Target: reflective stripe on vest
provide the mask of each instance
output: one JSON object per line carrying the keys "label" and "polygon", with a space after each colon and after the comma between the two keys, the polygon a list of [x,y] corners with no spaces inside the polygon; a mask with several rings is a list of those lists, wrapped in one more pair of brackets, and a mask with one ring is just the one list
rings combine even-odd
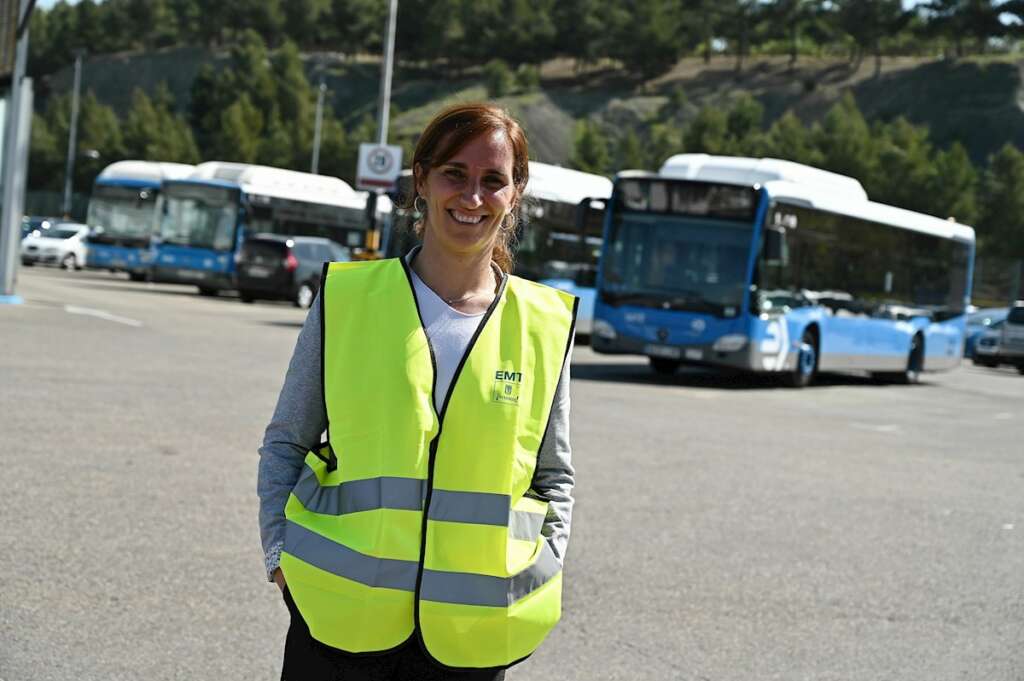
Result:
{"label": "reflective stripe on vest", "polygon": [[401,260],[332,264],[325,272],[321,298],[323,327],[323,380],[329,439],[337,464],[322,451],[310,452],[287,506],[286,542],[281,562],[293,597],[315,639],[352,653],[377,653],[402,645],[418,626],[426,650],[443,666],[463,669],[507,666],[530,654],[560,618],[561,567],[541,533],[548,503],[531,495],[530,484],[575,320],[575,298],[516,277],[507,277],[457,370],[439,416],[434,409],[435,360],[418,314],[410,276]]}

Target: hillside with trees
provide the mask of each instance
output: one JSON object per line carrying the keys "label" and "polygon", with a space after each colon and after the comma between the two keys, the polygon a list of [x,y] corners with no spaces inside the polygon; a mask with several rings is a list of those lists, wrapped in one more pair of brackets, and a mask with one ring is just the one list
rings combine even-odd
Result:
{"label": "hillside with trees", "polygon": [[[982,243],[1024,256],[1024,121],[1019,41],[1024,0],[937,0],[906,13],[898,0],[692,0],[631,0],[610,4],[589,0],[480,0],[401,0],[390,138],[410,150],[425,121],[446,101],[496,98],[525,122],[535,159],[607,174],[626,167],[656,168],[668,155],[681,151],[778,156],[857,176],[874,199],[977,225]],[[30,68],[37,90],[29,185],[32,192],[57,192],[62,187],[74,53],[86,49],[75,187],[85,192],[102,166],[125,157],[196,163],[214,158],[309,170],[317,83],[323,78],[328,91],[319,171],[352,179],[358,142],[374,139],[379,55],[386,3],[379,0],[105,0],[84,0],[32,15]]]}

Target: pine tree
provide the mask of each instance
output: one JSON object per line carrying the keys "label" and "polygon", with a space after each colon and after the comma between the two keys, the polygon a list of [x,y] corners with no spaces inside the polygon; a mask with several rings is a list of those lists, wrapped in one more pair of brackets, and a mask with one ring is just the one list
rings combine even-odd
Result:
{"label": "pine tree", "polygon": [[955,142],[948,150],[937,153],[934,159],[934,172],[932,176],[932,183],[927,192],[931,208],[929,212],[941,218],[953,217],[959,222],[966,224],[974,224],[978,216],[977,194],[978,184],[978,175],[965,149],[959,142]]}
{"label": "pine tree", "polygon": [[577,123],[577,127],[572,155],[569,162],[572,167],[582,171],[598,174],[605,174],[609,172],[611,163],[606,139],[598,124],[587,120]]}
{"label": "pine tree", "polygon": [[978,223],[979,242],[983,251],[1011,258],[1024,258],[1024,153],[1008,142],[990,159],[981,191],[983,208]]}

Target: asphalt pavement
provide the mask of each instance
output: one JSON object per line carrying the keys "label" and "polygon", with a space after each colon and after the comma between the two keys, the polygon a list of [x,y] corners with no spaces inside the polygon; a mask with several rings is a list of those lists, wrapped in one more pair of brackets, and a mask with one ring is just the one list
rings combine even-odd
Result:
{"label": "asphalt pavement", "polygon": [[[806,390],[782,389],[767,380],[685,371],[672,378],[655,377],[640,359],[599,356],[580,345],[573,356],[572,438],[578,485],[561,624],[535,655],[508,673],[508,680],[962,680],[1021,681],[1024,669],[1024,375],[973,367],[927,376],[921,386],[890,386],[859,376],[830,377]],[[190,287],[133,283],[106,273],[34,268],[20,271],[18,289],[26,304],[0,308],[0,680],[278,679],[287,614],[275,587],[265,582],[257,525],[256,453],[305,313],[284,303],[242,304],[234,297],[202,298]]]}

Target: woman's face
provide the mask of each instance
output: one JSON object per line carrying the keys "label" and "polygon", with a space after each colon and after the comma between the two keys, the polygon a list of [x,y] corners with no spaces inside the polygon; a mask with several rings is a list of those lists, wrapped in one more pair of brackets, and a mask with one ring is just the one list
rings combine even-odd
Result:
{"label": "woman's face", "polygon": [[517,194],[513,179],[513,150],[505,134],[500,131],[483,134],[465,144],[454,156],[443,163],[431,168],[426,177],[418,180],[417,188],[427,205],[424,239],[430,239],[446,251],[456,255],[469,256],[491,252],[502,221],[515,204]]}

